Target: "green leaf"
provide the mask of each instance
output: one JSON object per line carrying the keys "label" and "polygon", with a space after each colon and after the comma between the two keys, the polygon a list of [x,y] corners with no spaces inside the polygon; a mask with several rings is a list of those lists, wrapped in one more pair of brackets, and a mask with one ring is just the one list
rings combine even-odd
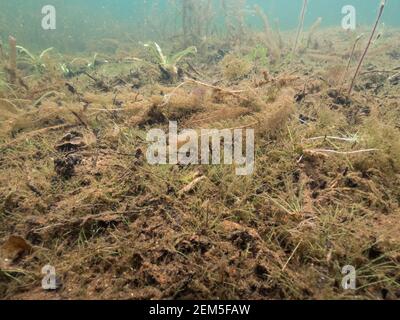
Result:
{"label": "green leaf", "polygon": [[176,66],[176,65],[180,60],[186,56],[191,54],[195,55],[197,52],[197,48],[193,46],[192,46],[176,54],[169,59],[168,64],[173,65],[171,66]]}
{"label": "green leaf", "polygon": [[145,47],[149,48],[154,57],[158,60],[161,65],[167,65],[167,59],[163,53],[162,50],[159,45],[155,42],[151,42],[144,45]]}
{"label": "green leaf", "polygon": [[28,50],[25,48],[21,46],[16,46],[16,48],[20,50],[20,51],[28,56],[32,61],[33,62],[37,60],[35,56]]}
{"label": "green leaf", "polygon": [[52,47],[48,48],[43,51],[42,52],[39,56],[39,59],[42,59],[46,54],[54,49],[55,48]]}

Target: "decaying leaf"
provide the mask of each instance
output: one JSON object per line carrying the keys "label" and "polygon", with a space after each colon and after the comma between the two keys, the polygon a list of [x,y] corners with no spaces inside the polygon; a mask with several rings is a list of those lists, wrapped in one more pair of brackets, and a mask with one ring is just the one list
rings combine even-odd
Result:
{"label": "decaying leaf", "polygon": [[21,258],[25,255],[30,254],[32,251],[32,246],[23,238],[19,236],[10,236],[6,242],[2,245],[1,250],[1,255],[3,259],[7,262],[14,262]]}

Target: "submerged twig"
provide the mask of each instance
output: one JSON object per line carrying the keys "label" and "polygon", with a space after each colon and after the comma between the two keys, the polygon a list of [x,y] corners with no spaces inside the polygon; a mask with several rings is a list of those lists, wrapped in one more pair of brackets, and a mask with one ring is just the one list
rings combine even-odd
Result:
{"label": "submerged twig", "polygon": [[308,138],[307,140],[311,141],[316,140],[327,140],[325,139],[332,140],[336,140],[350,142],[356,142],[358,141],[358,137],[357,136],[351,137],[344,137],[326,136],[320,136],[318,137]]}
{"label": "submerged twig", "polygon": [[352,151],[345,152],[328,149],[308,149],[303,151],[306,151],[304,152],[317,153],[331,153],[345,155],[356,154],[370,152],[380,151],[380,149],[364,149]]}
{"label": "submerged twig", "polygon": [[303,240],[300,240],[300,241],[295,248],[286,262],[282,268],[282,272],[284,272],[287,266],[291,260],[301,244]]}
{"label": "submerged twig", "polygon": [[348,91],[348,95],[350,96],[354,87],[356,80],[357,77],[360,71],[361,67],[370,47],[376,31],[384,10],[386,2],[386,0],[381,0],[381,2],[377,18],[374,26],[371,33],[369,40],[365,49],[360,59],[356,70],[354,75],[350,86]]}

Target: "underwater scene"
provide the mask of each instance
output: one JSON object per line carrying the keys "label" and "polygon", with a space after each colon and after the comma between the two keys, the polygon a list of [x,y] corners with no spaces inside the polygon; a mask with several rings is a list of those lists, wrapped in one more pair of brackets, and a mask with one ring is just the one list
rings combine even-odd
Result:
{"label": "underwater scene", "polygon": [[399,300],[400,292],[400,0],[17,0],[0,2],[0,300],[96,300],[100,299],[119,300]]}

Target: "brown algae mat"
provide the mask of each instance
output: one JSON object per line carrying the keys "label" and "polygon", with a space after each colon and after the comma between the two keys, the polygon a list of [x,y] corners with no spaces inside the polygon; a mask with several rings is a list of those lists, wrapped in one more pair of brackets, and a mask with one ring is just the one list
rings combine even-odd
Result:
{"label": "brown algae mat", "polygon": [[[7,299],[395,299],[400,298],[400,58],[398,30],[390,30],[370,48],[351,96],[345,95],[367,39],[362,39],[351,58],[353,40],[334,29],[320,31],[293,55],[290,46],[281,46],[273,59],[267,59],[267,49],[257,44],[260,36],[256,35],[237,45],[216,39],[214,45],[186,53],[173,77],[157,64],[147,48],[137,46],[107,57],[97,56],[91,69],[85,70],[76,59],[73,66],[60,72],[58,56],[46,53],[45,70],[37,70],[37,64],[19,65],[14,85],[0,79],[0,105],[0,298]],[[168,120],[178,121],[179,129],[254,127],[256,136],[256,166],[253,175],[237,176],[232,165],[211,166],[149,165],[146,160],[146,133],[152,128],[168,129]],[[59,288],[50,292],[42,288],[42,267],[52,265],[56,270]],[[357,290],[343,290],[341,269],[348,264],[357,269]]]}

